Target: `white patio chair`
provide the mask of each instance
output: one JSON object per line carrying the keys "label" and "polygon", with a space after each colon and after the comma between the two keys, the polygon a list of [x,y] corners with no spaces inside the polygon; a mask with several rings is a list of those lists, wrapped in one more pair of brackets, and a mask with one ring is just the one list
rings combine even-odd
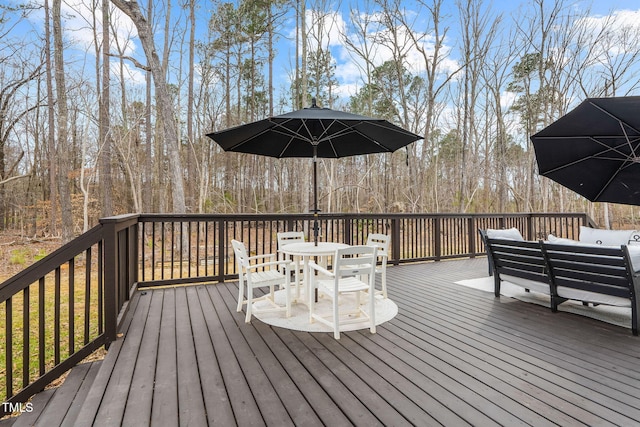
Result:
{"label": "white patio chair", "polygon": [[[340,339],[340,326],[349,323],[361,322],[364,315],[369,321],[369,328],[372,334],[376,332],[375,321],[375,270],[377,255],[377,248],[373,246],[354,246],[337,250],[333,260],[333,270],[331,271],[315,263],[310,263],[311,287],[311,294],[315,289],[332,299],[332,312],[330,316],[322,316],[315,312],[316,303],[313,298],[309,298],[310,322],[318,321],[331,327],[334,332],[334,338]],[[353,309],[340,311],[340,296],[347,293],[355,293],[355,304]],[[368,293],[368,312],[361,307],[361,293]],[[366,277],[368,281],[363,281],[360,277]],[[316,272],[323,276],[316,278]]]}
{"label": "white patio chair", "polygon": [[383,298],[387,298],[386,275],[386,270],[388,258],[388,249],[390,241],[390,236],[384,234],[374,233],[369,233],[366,244],[368,246],[374,246],[378,248],[377,255],[378,259],[381,261],[381,265],[376,265],[376,273],[379,273],[381,278],[381,290],[376,290],[376,295],[382,295]]}
{"label": "white patio chair", "polygon": [[[279,259],[283,260],[287,259],[287,255],[281,252],[282,247],[287,244],[296,243],[305,243],[305,236],[303,231],[292,231],[290,232],[281,232],[277,233],[277,246],[279,254]],[[290,258],[293,262],[292,269],[295,278],[293,283],[296,288],[296,300],[300,299],[300,287],[302,283],[303,265],[302,258],[299,256],[294,256]]]}
{"label": "white patio chair", "polygon": [[[254,310],[253,303],[262,300],[269,302],[270,307],[258,309],[262,312],[269,312],[284,311],[289,318],[291,311],[290,260],[276,260],[276,254],[267,254],[252,256],[248,256],[245,244],[236,240],[231,240],[237,262],[239,278],[239,291],[237,311],[241,312],[243,304],[247,304],[245,322],[249,324]],[[276,285],[282,285],[286,293],[286,303],[284,307],[275,303],[274,294]],[[254,299],[254,288],[269,286],[269,293]],[[244,292],[245,282],[247,289],[247,299],[244,298]],[[255,263],[259,260],[264,260],[265,262]]]}

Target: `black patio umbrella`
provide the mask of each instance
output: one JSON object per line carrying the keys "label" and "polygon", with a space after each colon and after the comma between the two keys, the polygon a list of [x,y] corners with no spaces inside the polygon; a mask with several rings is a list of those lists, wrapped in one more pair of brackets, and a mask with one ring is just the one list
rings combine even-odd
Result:
{"label": "black patio umbrella", "polygon": [[593,201],[640,205],[640,97],[588,98],[573,110],[530,138],[534,146],[540,174],[553,180]]}
{"label": "black patio umbrella", "polygon": [[226,151],[249,153],[279,158],[293,157],[302,158],[313,158],[314,213],[316,217],[314,221],[314,240],[317,244],[318,231],[317,158],[335,158],[374,153],[392,152],[421,138],[420,136],[405,130],[387,121],[319,107],[313,99],[311,107],[276,116],[217,132],[206,134]]}

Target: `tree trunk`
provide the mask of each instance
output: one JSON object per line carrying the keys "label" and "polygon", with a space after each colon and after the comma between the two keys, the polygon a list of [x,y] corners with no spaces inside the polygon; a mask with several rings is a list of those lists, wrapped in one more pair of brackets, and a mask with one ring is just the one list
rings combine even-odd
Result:
{"label": "tree trunk", "polygon": [[48,104],[47,108],[48,114],[48,140],[47,149],[49,172],[50,210],[49,208],[50,220],[50,233],[54,236],[57,232],[57,206],[58,202],[57,179],[57,172],[55,140],[55,102],[53,92],[53,65],[51,59],[52,54],[51,37],[49,4],[48,0],[45,0],[44,4],[45,18],[45,44],[47,92],[47,96]]}
{"label": "tree trunk", "polygon": [[58,172],[58,189],[60,197],[60,209],[62,224],[62,239],[64,243],[72,239],[73,233],[73,216],[69,180],[69,161],[72,155],[69,149],[69,145],[67,129],[68,125],[68,112],[64,68],[61,11],[61,0],[54,0],[52,12],[54,47],[54,57],[56,92],[56,104],[58,113],[57,130],[57,148]]}
{"label": "tree trunk", "polygon": [[100,99],[99,139],[103,148],[100,151],[100,185],[103,200],[102,211],[102,216],[109,216],[113,215],[113,188],[111,170],[111,146],[109,104],[110,106],[110,59],[109,55],[110,51],[109,22],[109,8],[110,4],[109,0],[102,0],[102,24],[103,28],[102,37],[102,89]]}
{"label": "tree trunk", "polygon": [[188,183],[187,187],[188,197],[188,204],[192,212],[197,210],[195,193],[199,175],[198,170],[198,166],[195,155],[194,134],[194,122],[193,117],[194,109],[194,87],[195,47],[195,33],[196,29],[195,12],[195,0],[189,0],[189,19],[190,23],[189,46],[189,60],[188,83],[187,110],[187,163]]}
{"label": "tree trunk", "polygon": [[177,125],[175,119],[171,98],[166,80],[165,73],[162,67],[156,50],[150,25],[141,12],[138,3],[134,1],[111,0],[116,6],[132,19],[136,28],[148,62],[149,69],[153,77],[158,111],[161,117],[163,129],[164,142],[166,146],[169,159],[170,177],[171,178],[173,211],[177,213],[185,213],[186,209],[182,163],[180,155]]}

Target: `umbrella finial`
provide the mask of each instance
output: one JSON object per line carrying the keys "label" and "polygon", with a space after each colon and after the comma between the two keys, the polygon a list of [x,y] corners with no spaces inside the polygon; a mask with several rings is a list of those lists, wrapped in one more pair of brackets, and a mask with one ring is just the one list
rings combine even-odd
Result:
{"label": "umbrella finial", "polygon": [[313,96],[311,101],[312,103],[311,108],[318,108],[317,105],[315,96],[314,98]]}

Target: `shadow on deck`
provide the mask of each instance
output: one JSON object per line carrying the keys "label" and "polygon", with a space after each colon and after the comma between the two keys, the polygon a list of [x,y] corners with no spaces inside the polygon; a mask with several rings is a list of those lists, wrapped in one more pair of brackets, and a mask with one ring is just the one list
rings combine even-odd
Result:
{"label": "shadow on deck", "polygon": [[391,321],[379,326],[374,336],[366,330],[343,333],[339,342],[329,333],[303,333],[272,327],[254,319],[251,325],[244,325],[244,316],[236,312],[237,282],[137,291],[122,336],[112,344],[104,361],[74,368],[67,383],[77,382],[75,391],[42,392],[33,399],[34,411],[17,418],[13,425],[133,426],[156,425],[332,425],[637,425],[640,421],[640,340],[627,329],[568,313],[553,313],[547,308],[456,285],[455,281],[487,275],[486,258],[477,259],[405,265],[388,269],[389,296],[399,305],[399,314]]}

